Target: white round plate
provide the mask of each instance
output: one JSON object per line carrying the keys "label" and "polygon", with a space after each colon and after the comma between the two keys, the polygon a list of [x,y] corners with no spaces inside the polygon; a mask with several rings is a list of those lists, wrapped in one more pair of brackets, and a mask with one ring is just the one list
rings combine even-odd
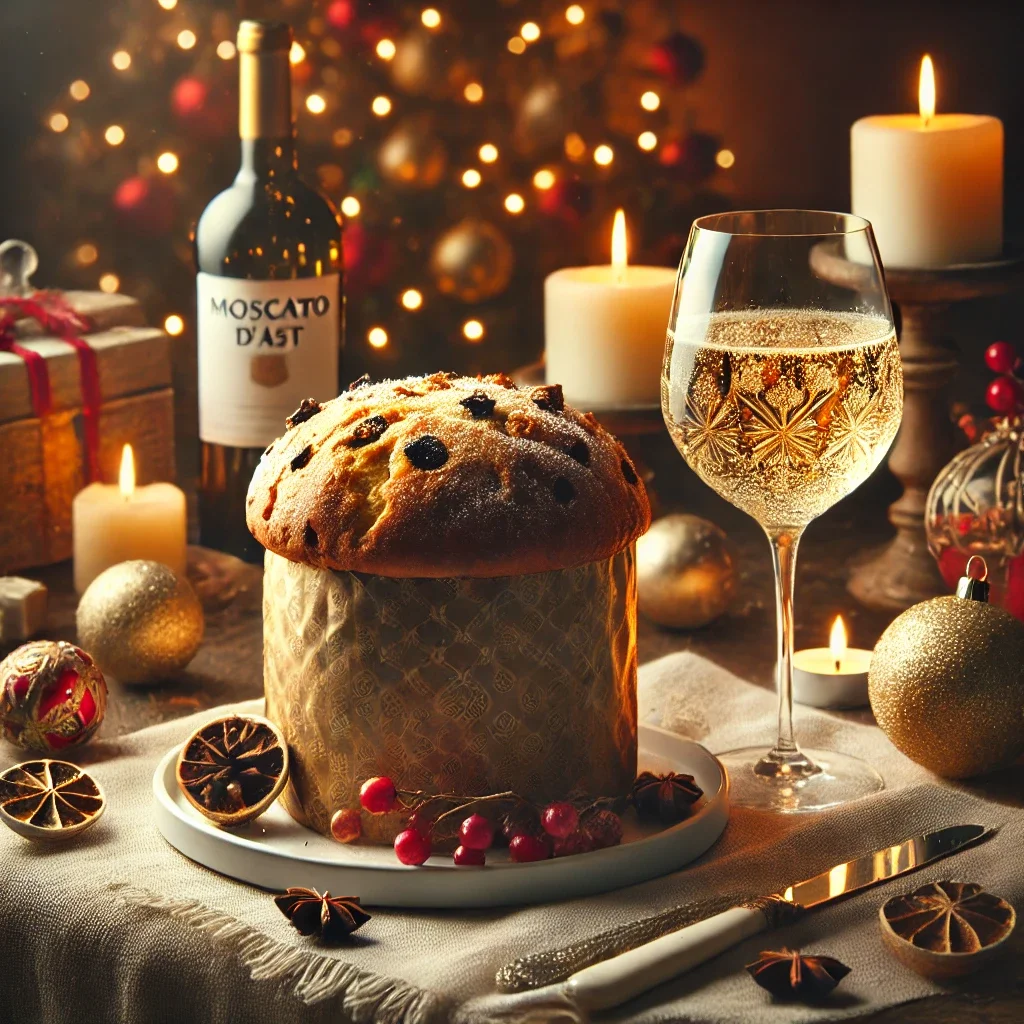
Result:
{"label": "white round plate", "polygon": [[157,825],[167,841],[187,857],[215,871],[270,890],[299,886],[359,895],[364,905],[445,908],[535,904],[605,891],[641,882],[676,870],[703,854],[722,834],[728,819],[728,782],[723,766],[701,745],[656,727],[639,725],[639,768],[692,774],[705,793],[693,814],[682,822],[660,831],[644,830],[627,815],[622,845],[584,854],[525,864],[510,863],[506,850],[489,851],[486,867],[456,867],[449,856],[433,856],[421,867],[401,866],[390,846],[342,845],[296,823],[278,802],[252,823],[231,831],[220,829],[188,804],[176,783],[175,766],[180,747],[170,750],[158,764],[153,781]]}

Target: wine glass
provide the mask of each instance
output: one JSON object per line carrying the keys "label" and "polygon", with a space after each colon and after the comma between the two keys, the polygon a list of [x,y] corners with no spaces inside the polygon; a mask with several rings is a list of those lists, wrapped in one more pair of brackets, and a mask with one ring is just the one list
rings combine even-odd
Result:
{"label": "wine glass", "polygon": [[[830,751],[800,750],[794,739],[792,721],[793,586],[798,543],[807,524],[863,482],[879,464],[896,435],[902,412],[902,371],[889,299],[870,223],[850,214],[795,210],[763,210],[710,215],[694,221],[680,265],[669,323],[661,386],[663,415],[674,442],[690,467],[720,495],[756,519],[771,542],[777,595],[778,738],[773,749],[746,748],[719,755],[730,775],[732,800],[739,805],[782,812],[811,811],[842,803],[881,789],[885,783],[872,767],[855,757]],[[852,268],[838,288],[815,269],[838,260]]]}

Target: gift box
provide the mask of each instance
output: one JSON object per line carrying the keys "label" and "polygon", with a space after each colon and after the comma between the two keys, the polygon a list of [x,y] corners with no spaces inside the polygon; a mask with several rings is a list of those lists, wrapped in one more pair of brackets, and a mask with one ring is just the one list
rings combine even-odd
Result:
{"label": "gift box", "polygon": [[170,339],[163,331],[146,326],[139,302],[127,296],[87,292],[33,295],[26,306],[0,306],[0,449],[5,453],[0,465],[0,573],[60,561],[71,556],[71,505],[74,494],[93,479],[116,481],[123,444],[133,445],[140,483],[175,478],[172,373]]}
{"label": "gift box", "polygon": [[[361,782],[386,773],[403,789],[476,795],[513,790],[540,805],[557,798],[620,795],[629,791],[636,774],[636,581],[633,545],[610,558],[564,570],[493,578],[396,578],[318,568],[266,552],[264,582],[264,675],[267,715],[283,729],[291,757],[289,784],[281,800],[296,819],[328,835],[331,815],[340,808],[357,807]],[[398,814],[362,817],[365,838],[388,842],[400,827]]]}

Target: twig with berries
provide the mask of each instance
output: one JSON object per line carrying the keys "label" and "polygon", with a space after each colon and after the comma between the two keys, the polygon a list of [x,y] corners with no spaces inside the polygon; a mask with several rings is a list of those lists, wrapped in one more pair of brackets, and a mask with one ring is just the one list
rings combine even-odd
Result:
{"label": "twig with berries", "polygon": [[[512,862],[523,863],[582,853],[620,844],[623,833],[621,814],[628,806],[634,806],[639,817],[671,825],[686,817],[703,794],[693,777],[672,772],[658,775],[645,771],[638,776],[628,797],[601,797],[587,801],[557,801],[541,806],[512,791],[472,796],[452,793],[430,794],[423,791],[399,790],[392,779],[384,775],[366,780],[360,790],[361,809],[376,816],[396,811],[408,812],[407,827],[397,834],[393,844],[398,861],[407,865],[422,865],[429,857],[438,838],[459,839],[452,858],[458,866],[484,866],[487,852],[501,840],[507,841]],[[361,835],[360,810],[353,808],[338,810],[330,822],[333,836],[341,842],[352,842]],[[446,833],[445,827],[461,818],[457,831]]]}
{"label": "twig with berries", "polygon": [[1024,413],[1024,364],[1011,343],[1006,341],[995,341],[985,350],[984,357],[987,367],[998,376],[986,387],[985,402],[997,415],[991,419],[979,421],[971,412],[958,416],[957,423],[972,444],[983,439],[988,433],[1009,421],[1017,421]]}

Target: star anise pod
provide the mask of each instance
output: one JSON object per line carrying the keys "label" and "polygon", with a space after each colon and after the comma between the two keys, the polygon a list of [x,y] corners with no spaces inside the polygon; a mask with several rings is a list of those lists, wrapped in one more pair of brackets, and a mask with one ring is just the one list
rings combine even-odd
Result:
{"label": "star anise pod", "polygon": [[277,727],[265,719],[233,715],[212,722],[196,731],[185,744],[179,757],[177,771],[179,785],[189,802],[203,814],[222,826],[236,826],[246,823],[265,811],[281,792],[287,779],[288,765],[287,746]]}
{"label": "star anise pod", "polygon": [[640,817],[655,818],[669,824],[680,821],[688,815],[692,806],[704,794],[693,776],[671,772],[659,775],[645,770],[637,776],[631,791],[631,799]]}
{"label": "star anise pod", "polygon": [[778,951],[762,951],[757,961],[745,967],[756,983],[779,999],[798,999],[809,1002],[820,1000],[828,996],[840,981],[850,972],[850,968],[835,958],[824,956],[805,956],[796,951],[784,949]]}
{"label": "star anise pod", "polygon": [[325,942],[334,942],[343,939],[369,921],[372,916],[361,907],[359,897],[345,896],[333,897],[326,890],[322,895],[314,889],[299,887],[289,887],[285,893],[273,896],[275,903],[301,935],[313,935]]}
{"label": "star anise pod", "polygon": [[975,953],[1002,940],[1013,926],[1013,908],[1003,900],[982,890],[979,884],[951,881],[928,883],[908,894],[890,899],[883,907],[884,918],[896,935],[917,947],[939,953]]}

